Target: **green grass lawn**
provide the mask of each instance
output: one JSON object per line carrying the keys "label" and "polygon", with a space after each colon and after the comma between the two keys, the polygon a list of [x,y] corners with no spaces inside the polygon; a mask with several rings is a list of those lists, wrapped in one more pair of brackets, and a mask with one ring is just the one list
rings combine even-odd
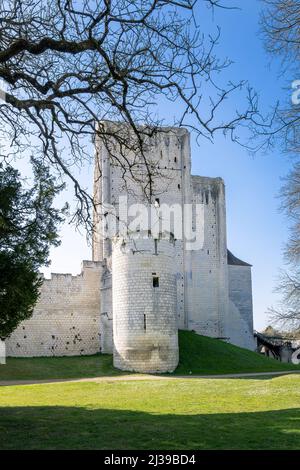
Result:
{"label": "green grass lawn", "polygon": [[275,378],[243,379],[188,379],[172,378],[165,380],[125,381],[109,381],[77,383],[73,382],[5,387],[0,387],[0,449],[9,449],[182,449],[300,449],[300,376],[289,375]]}
{"label": "green grass lawn", "polygon": [[112,376],[120,375],[122,371],[119,371],[113,367],[111,355],[99,355],[87,356],[61,357],[22,358],[8,358],[6,366],[0,366],[0,380],[31,380],[54,379],[87,378],[89,377]]}
{"label": "green grass lawn", "polygon": [[175,375],[218,374],[241,372],[262,372],[295,369],[293,365],[280,363],[257,354],[210,338],[199,336],[191,332],[181,331],[179,335],[180,345],[180,363],[173,376],[166,380],[135,380],[110,381],[109,376],[122,375],[112,364],[112,355],[103,355],[72,357],[56,357],[25,359],[9,358],[6,366],[0,366],[0,380],[74,378],[107,376],[100,382],[37,384],[32,385],[0,387],[0,449],[216,449],[300,449],[300,376],[287,376],[274,378],[238,379],[218,379],[176,378]]}
{"label": "green grass lawn", "polygon": [[[222,341],[198,335],[191,332],[179,331],[180,363],[174,374],[179,375],[202,375],[234,373],[282,371],[296,369],[300,370],[300,367],[290,364],[285,364],[262,356],[256,353],[226,343]],[[6,366],[0,366],[0,380],[26,380],[76,378],[108,376],[119,375],[123,373],[113,368],[112,355],[98,355],[90,356],[66,357],[22,358],[8,358]]]}

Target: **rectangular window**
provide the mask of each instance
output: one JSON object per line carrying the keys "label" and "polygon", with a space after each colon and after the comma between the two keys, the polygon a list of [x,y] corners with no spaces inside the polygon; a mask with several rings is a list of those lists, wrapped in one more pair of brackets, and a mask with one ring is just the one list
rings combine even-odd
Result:
{"label": "rectangular window", "polygon": [[153,287],[155,288],[159,287],[159,277],[155,276],[154,278],[153,276]]}

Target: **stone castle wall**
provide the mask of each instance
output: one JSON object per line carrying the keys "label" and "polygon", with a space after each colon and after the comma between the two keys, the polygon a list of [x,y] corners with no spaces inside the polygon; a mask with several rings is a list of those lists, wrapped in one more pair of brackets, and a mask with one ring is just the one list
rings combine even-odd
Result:
{"label": "stone castle wall", "polygon": [[51,279],[45,279],[41,289],[41,295],[31,318],[21,323],[18,327],[6,341],[6,351],[8,356],[22,357],[47,356],[65,356],[94,354],[100,352],[100,277],[102,273],[102,263],[83,261],[81,275],[73,276],[69,274],[52,274]]}
{"label": "stone castle wall", "polygon": [[202,249],[191,252],[190,261],[190,271],[187,280],[187,285],[190,301],[188,319],[188,328],[204,335],[215,337],[224,337],[224,330],[227,319],[228,276],[227,267],[226,219],[225,210],[225,192],[223,180],[219,178],[212,178],[196,176],[192,176],[192,185],[193,203],[204,204],[204,243]]}
{"label": "stone castle wall", "polygon": [[251,266],[242,266],[228,265],[229,287],[229,315],[227,325],[227,334],[230,339],[230,342],[238,346],[245,347],[251,349],[255,349],[255,343],[253,335],[253,319],[252,290]]}
{"label": "stone castle wall", "polygon": [[111,268],[106,265],[103,270],[101,281],[100,303],[101,307],[100,313],[101,315],[100,319],[101,341],[101,352],[107,354],[113,354],[113,317],[112,294],[112,277]]}
{"label": "stone castle wall", "polygon": [[141,372],[172,372],[178,365],[178,324],[176,312],[176,283],[174,257],[174,243],[168,239],[155,240],[151,238],[141,238],[118,240],[113,246],[112,265],[113,299],[114,366],[120,369]]}
{"label": "stone castle wall", "polygon": [[[253,343],[251,266],[228,266],[227,254],[225,188],[222,178],[211,178],[191,175],[190,135],[186,129],[165,128],[164,132],[154,135],[147,156],[161,175],[153,180],[153,196],[160,207],[164,204],[169,206],[196,203],[203,205],[204,219],[204,244],[201,248],[189,250],[185,241],[178,239],[161,239],[156,242],[149,236],[145,241],[119,240],[113,244],[111,239],[103,237],[103,229],[107,223],[105,204],[110,204],[118,210],[119,196],[128,196],[128,207],[135,203],[148,203],[140,187],[124,176],[120,168],[111,163],[106,147],[96,137],[96,150],[94,192],[95,205],[98,209],[94,215],[97,228],[93,240],[93,261],[84,261],[81,275],[74,277],[68,274],[53,274],[50,280],[45,279],[41,292],[41,296],[31,319],[22,323],[6,342],[7,354],[11,356],[53,356],[104,353],[114,353],[116,366],[127,370],[154,371],[172,370],[178,362],[178,328],[192,330],[204,335],[226,339],[235,344],[254,349]],[[160,289],[152,288],[154,272],[160,279]],[[135,250],[137,242],[142,251]],[[193,230],[197,221],[193,220]]]}
{"label": "stone castle wall", "polygon": [[[248,338],[251,333],[251,327],[244,333],[244,312],[240,311],[241,303],[229,300],[229,268],[227,262],[226,216],[225,186],[222,178],[213,178],[191,175],[190,134],[184,129],[169,128],[153,137],[147,156],[148,160],[155,162],[161,174],[161,178],[155,178],[153,184],[153,198],[158,197],[160,206],[166,204],[170,206],[178,204],[183,208],[185,203],[193,203],[202,204],[204,208],[204,244],[202,248],[190,251],[182,240],[175,240],[174,257],[177,297],[177,316],[179,328],[193,330],[201,334],[221,338],[237,337],[236,331],[240,330],[240,343],[249,344]],[[121,169],[111,164],[106,147],[100,142],[96,142],[95,193],[97,201],[102,204],[109,203],[118,208],[118,196],[128,194],[128,205],[143,201],[143,195],[139,187],[131,181],[125,182]],[[108,352],[112,352],[112,317],[106,313],[111,311],[113,290],[107,288],[102,305],[103,319],[102,347]],[[94,259],[102,259],[101,256],[111,256],[111,242],[96,236],[94,240]],[[249,305],[249,286],[245,285],[246,304]],[[99,218],[98,233],[100,233],[105,219]],[[247,314],[252,319],[252,303]],[[99,167],[103,173],[99,184]],[[195,230],[195,219],[193,223]]]}
{"label": "stone castle wall", "polygon": [[[160,205],[167,204],[171,206],[177,204],[181,206],[186,202],[191,202],[191,188],[190,184],[191,166],[191,159],[189,137],[188,131],[184,129],[170,128],[155,136],[148,152],[148,159],[157,163],[157,170],[162,176],[153,180],[153,198],[158,197]],[[110,240],[105,240],[102,235],[102,227],[106,219],[100,216],[101,205],[112,204],[118,211],[118,196],[128,196],[128,208],[131,204],[145,202],[143,193],[137,185],[132,184],[131,180],[126,181],[121,170],[110,162],[106,146],[96,139],[96,158],[95,163],[94,192],[99,213],[95,215],[95,219],[98,223],[93,242],[93,259],[97,261],[106,258],[110,258],[112,252]],[[176,316],[180,328],[188,328],[187,316],[188,308],[188,299],[185,284],[187,264],[184,254],[183,240],[175,240],[175,247],[174,258],[176,277],[177,300],[176,307]],[[112,290],[106,287],[103,300],[101,309],[103,326],[102,345],[104,351],[111,352],[112,324],[112,314],[106,312],[112,312]],[[109,285],[109,279],[106,277],[105,286]]]}

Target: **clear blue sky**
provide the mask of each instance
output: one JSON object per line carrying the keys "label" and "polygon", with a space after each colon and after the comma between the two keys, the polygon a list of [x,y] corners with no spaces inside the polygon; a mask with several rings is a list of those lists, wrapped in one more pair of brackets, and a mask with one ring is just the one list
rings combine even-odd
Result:
{"label": "clear blue sky", "polygon": [[[249,155],[246,150],[221,136],[212,144],[201,142],[199,147],[193,137],[192,144],[192,173],[208,176],[220,176],[225,180],[227,197],[228,247],[237,256],[253,265],[253,291],[255,328],[261,329],[268,323],[266,311],[277,299],[273,291],[276,284],[279,269],[284,265],[282,250],[288,235],[287,220],[278,210],[279,202],[277,197],[281,183],[281,178],[289,171],[290,163],[286,156],[280,154],[279,150],[269,155],[258,154],[254,157]],[[246,79],[259,92],[262,108],[265,110],[279,99],[286,100],[289,89],[282,90],[286,85],[285,79],[279,77],[280,65],[271,61],[265,52],[258,33],[259,10],[263,4],[258,0],[224,0],[224,4],[240,6],[240,10],[222,11],[216,10],[212,19],[211,12],[201,13],[206,30],[221,24],[222,34],[218,50],[219,56],[227,56],[235,62],[227,75],[235,81]],[[74,232],[74,228],[66,224],[61,231],[62,243],[60,247],[51,251],[51,268],[43,270],[47,274],[51,272],[66,272],[79,273],[81,259],[91,259],[91,250],[86,244],[84,235]],[[84,168],[84,179],[87,185],[92,181],[92,168]],[[168,119],[168,110],[160,105],[160,115]]]}

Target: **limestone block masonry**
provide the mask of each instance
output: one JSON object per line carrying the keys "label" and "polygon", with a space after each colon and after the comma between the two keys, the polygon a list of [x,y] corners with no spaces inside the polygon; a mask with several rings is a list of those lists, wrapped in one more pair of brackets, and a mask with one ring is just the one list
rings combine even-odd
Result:
{"label": "limestone block masonry", "polygon": [[[176,234],[173,226],[160,228],[158,233],[135,228],[113,237],[105,234],[107,223],[107,205],[117,212],[121,206],[119,197],[126,198],[128,209],[118,220],[129,215],[130,207],[136,203],[149,205],[141,186],[121,169],[112,158],[108,146],[96,136],[95,143],[96,152],[94,181],[95,223],[96,228],[93,239],[93,261],[83,261],[81,274],[74,276],[67,274],[52,274],[51,279],[45,279],[32,318],[21,323],[6,341],[6,350],[8,356],[55,356],[109,353],[114,355],[114,364],[117,368],[142,372],[172,372],[178,364],[178,328],[190,330],[254,350],[251,265],[237,258],[228,250],[226,228],[226,208],[225,185],[223,179],[191,175],[190,133],[185,129],[168,127],[153,133],[146,147],[147,159],[159,173],[153,180],[151,203],[157,202],[159,208],[166,206],[172,211],[175,206],[182,212],[182,228],[189,219],[185,214],[186,205],[197,204],[203,208],[203,245],[191,248],[186,240]],[[113,141],[112,146],[115,156],[129,160],[133,156],[125,150],[120,151]],[[101,123],[107,126],[110,136],[118,125],[125,133],[130,132],[121,123]],[[142,182],[146,171],[143,159],[135,167]],[[192,228],[197,230],[196,217],[192,215]]]}
{"label": "limestone block masonry", "polygon": [[101,262],[83,261],[81,274],[75,277],[70,274],[52,274],[51,279],[45,279],[41,291],[40,298],[34,310],[33,316],[29,320],[22,322],[19,326],[6,341],[6,352],[8,356],[24,357],[47,356],[65,356],[94,354],[100,351],[100,314],[100,276],[103,268]]}
{"label": "limestone block masonry", "polygon": [[238,346],[245,347],[255,350],[255,343],[253,333],[253,319],[252,290],[251,267],[245,263],[244,263],[237,265],[228,264],[229,286],[229,302],[231,317],[228,323],[228,335],[232,343]]}
{"label": "limestone block masonry", "polygon": [[150,236],[139,233],[128,238],[118,239],[113,243],[112,264],[113,313],[114,364],[118,369],[140,372],[173,372],[178,365],[178,328],[176,310],[176,285],[174,255],[175,244],[168,233],[162,234],[160,239],[155,240]]}

